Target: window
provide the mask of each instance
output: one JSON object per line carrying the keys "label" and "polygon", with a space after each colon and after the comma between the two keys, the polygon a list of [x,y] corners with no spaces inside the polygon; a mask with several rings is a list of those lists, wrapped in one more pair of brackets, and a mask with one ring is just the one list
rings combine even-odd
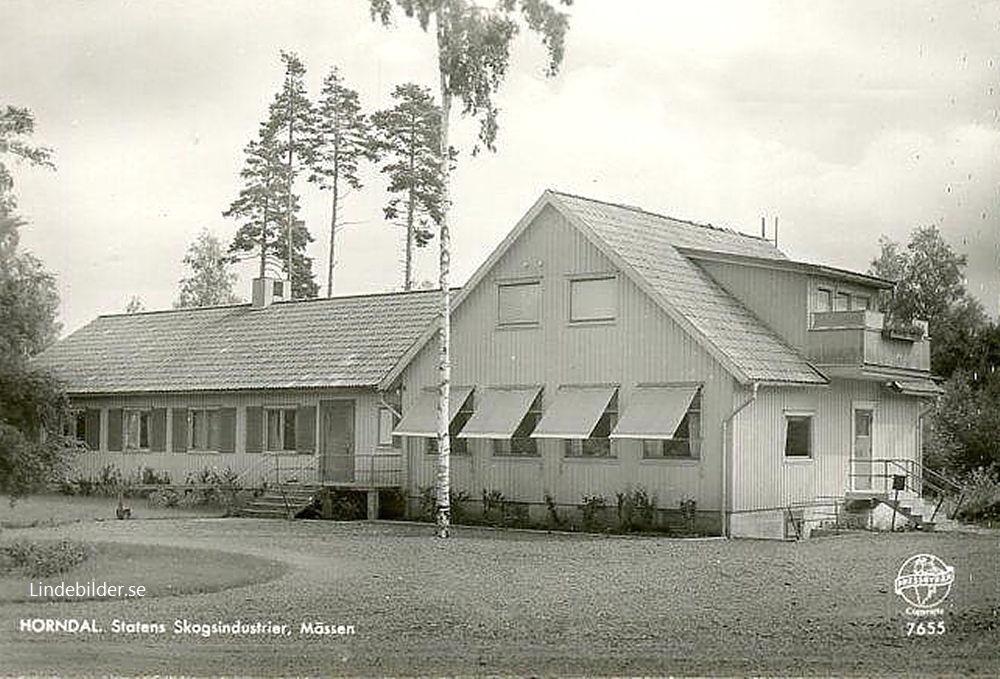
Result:
{"label": "window", "polygon": [[63,430],[63,434],[82,443],[86,442],[87,436],[86,424],[87,422],[86,411],[80,410],[73,410],[64,422]]}
{"label": "window", "polygon": [[[457,436],[471,417],[473,413],[473,398],[471,395],[464,399],[463,404],[455,414],[451,421],[449,430],[450,452],[455,455],[469,455],[468,439]],[[438,442],[436,437],[429,437],[427,440],[427,453],[436,455],[438,452]]]}
{"label": "window", "polygon": [[813,416],[809,414],[794,414],[786,413],[785,417],[786,421],[784,455],[789,458],[810,458],[812,454],[812,422]]}
{"label": "window", "polygon": [[378,432],[378,446],[387,447],[400,448],[400,436],[392,436],[392,431],[399,422],[399,418],[393,410],[387,407],[379,407]]}
{"label": "window", "polygon": [[583,321],[599,321],[614,320],[617,312],[617,280],[614,276],[597,278],[577,279],[570,281],[570,321],[574,322]]}
{"label": "window", "polygon": [[618,418],[617,409],[617,393],[611,400],[589,437],[584,439],[564,439],[564,457],[601,457],[608,458],[613,457],[610,435],[617,423]]}
{"label": "window", "polygon": [[848,311],[850,308],[850,294],[845,292],[838,292],[835,297],[834,302],[834,311]]}
{"label": "window", "polygon": [[214,409],[190,409],[188,420],[188,449],[198,451],[215,451],[219,449],[219,412]]}
{"label": "window", "polygon": [[279,280],[277,281],[273,281],[273,289],[272,287],[274,297],[284,297],[284,282]]}
{"label": "window", "polygon": [[699,392],[694,398],[676,430],[672,439],[646,439],[642,440],[643,457],[656,459],[665,458],[696,458],[700,457],[701,431],[701,423],[700,408],[701,396]]}
{"label": "window", "polygon": [[540,281],[531,281],[529,282],[508,283],[498,284],[498,324],[503,325],[518,325],[537,324],[540,320]]}
{"label": "window", "polygon": [[851,306],[852,310],[870,310],[870,299],[868,296],[858,295],[853,295],[851,301]]}
{"label": "window", "polygon": [[272,408],[265,410],[266,423],[265,436],[265,450],[275,452],[296,450],[296,408]]}
{"label": "window", "polygon": [[530,438],[541,416],[540,398],[536,397],[510,439],[492,439],[492,455],[500,457],[538,457],[539,453],[536,439]]}
{"label": "window", "polygon": [[149,450],[149,420],[150,412],[147,410],[125,410],[123,413],[123,434],[124,450]]}
{"label": "window", "polygon": [[833,306],[833,291],[825,288],[817,288],[815,311],[818,312],[827,312],[832,310]]}

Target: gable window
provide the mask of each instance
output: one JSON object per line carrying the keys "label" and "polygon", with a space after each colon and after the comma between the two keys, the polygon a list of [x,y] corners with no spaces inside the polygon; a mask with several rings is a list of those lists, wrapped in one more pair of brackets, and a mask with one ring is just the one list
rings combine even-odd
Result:
{"label": "gable window", "polygon": [[701,396],[699,391],[694,397],[674,433],[672,438],[666,439],[642,439],[643,457],[649,459],[674,458],[691,459],[700,457],[701,435]]}
{"label": "gable window", "polygon": [[570,322],[597,321],[606,321],[615,320],[617,313],[617,279],[613,276],[574,279],[570,281]]}
{"label": "gable window", "polygon": [[296,408],[265,408],[265,450],[271,452],[296,451]]}
{"label": "gable window", "polygon": [[540,397],[536,397],[510,438],[504,439],[492,439],[492,455],[500,457],[538,457],[539,453],[536,440],[530,437],[541,416],[541,410]]}
{"label": "gable window", "polygon": [[564,457],[600,457],[607,458],[614,457],[610,439],[611,432],[615,429],[618,420],[617,403],[617,392],[611,399],[588,437],[581,439],[564,439]]}
{"label": "gable window", "polygon": [[214,451],[219,450],[219,412],[215,409],[190,409],[188,420],[188,449],[196,451]]}
{"label": "gable window", "polygon": [[810,459],[813,454],[813,417],[812,413],[802,413],[785,412],[785,431],[784,454],[786,458],[797,459]]}
{"label": "gable window", "polygon": [[498,325],[532,325],[540,322],[540,291],[541,285],[538,280],[504,283],[498,284]]}
{"label": "gable window", "polygon": [[149,451],[149,426],[150,410],[123,410],[123,442],[125,450],[140,451]]}

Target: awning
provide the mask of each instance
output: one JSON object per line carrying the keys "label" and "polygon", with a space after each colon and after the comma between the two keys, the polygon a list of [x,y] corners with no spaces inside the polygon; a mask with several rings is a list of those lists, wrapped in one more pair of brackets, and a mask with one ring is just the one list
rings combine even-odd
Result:
{"label": "awning", "polygon": [[531,387],[529,388],[478,388],[475,411],[459,435],[460,438],[491,438],[504,439],[511,438],[515,431],[522,421],[542,387]]}
{"label": "awning", "polygon": [[899,380],[890,382],[889,386],[892,390],[904,395],[930,397],[935,397],[944,393],[943,389],[930,379],[917,379],[915,380]]}
{"label": "awning", "polygon": [[590,436],[618,388],[611,386],[601,387],[561,387],[557,393],[554,401],[547,409],[532,434],[534,438],[586,439]]}
{"label": "awning", "polygon": [[628,402],[628,406],[621,415],[617,426],[611,434],[611,438],[656,439],[672,439],[676,431],[699,389],[698,385],[684,385],[686,386],[642,387],[636,389]]}
{"label": "awning", "polygon": [[[412,408],[405,414],[391,434],[395,435],[422,437],[437,437],[438,388],[430,388],[423,391]],[[449,423],[454,419],[457,413],[469,398],[474,388],[465,386],[452,386],[450,391],[449,408],[450,413]]]}

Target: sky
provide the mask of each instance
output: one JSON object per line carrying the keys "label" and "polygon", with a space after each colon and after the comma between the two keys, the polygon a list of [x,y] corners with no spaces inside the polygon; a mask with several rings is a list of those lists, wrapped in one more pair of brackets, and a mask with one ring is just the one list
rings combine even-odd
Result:
{"label": "sky", "polygon": [[[572,8],[564,62],[557,77],[545,77],[546,55],[535,36],[525,31],[515,41],[512,64],[497,98],[501,113],[497,152],[470,156],[476,127],[455,115],[452,137],[461,154],[453,178],[453,281],[465,281],[547,187],[655,212],[759,235],[762,216],[770,238],[777,217],[779,247],[793,259],[864,271],[878,254],[880,235],[905,243],[915,228],[935,224],[955,250],[968,256],[967,287],[996,318],[1000,304],[1000,2],[846,0],[703,2],[576,0]],[[387,107],[396,84],[414,82],[436,88],[433,40],[400,14],[390,29],[370,21],[365,0],[114,1],[0,0],[0,103],[29,107],[37,120],[33,142],[53,148],[57,171],[14,166],[20,211],[29,221],[21,240],[57,277],[64,334],[102,314],[122,312],[133,295],[149,309],[170,308],[178,294],[185,251],[204,227],[228,244],[238,225],[221,214],[238,194],[243,156],[282,80],[281,50],[296,52],[308,69],[306,81],[314,97],[330,67],[337,67],[369,111]],[[403,231],[382,219],[386,181],[376,167],[366,167],[364,188],[345,198],[343,211],[349,223],[338,236],[334,294],[390,291],[401,288]],[[329,197],[303,182],[303,218],[316,239],[310,250],[321,289],[325,290]],[[418,255],[417,280],[436,280],[434,247]],[[249,298],[252,263],[240,266],[237,293]]]}

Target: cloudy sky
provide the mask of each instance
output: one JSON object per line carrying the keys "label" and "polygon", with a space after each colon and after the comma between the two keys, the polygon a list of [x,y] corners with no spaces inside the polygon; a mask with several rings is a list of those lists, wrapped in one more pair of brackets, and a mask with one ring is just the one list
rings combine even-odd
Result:
{"label": "cloudy sky", "polygon": [[[530,34],[518,37],[513,65],[498,100],[502,110],[498,153],[461,157],[453,186],[456,282],[463,282],[546,187],[634,205],[668,215],[759,234],[761,215],[779,218],[779,245],[790,257],[864,271],[877,252],[879,234],[904,242],[914,227],[936,224],[956,250],[969,254],[968,287],[996,317],[1000,303],[1000,3],[963,1],[695,2],[579,0],[573,6],[566,60],[558,78],[544,78],[545,54]],[[150,309],[169,308],[176,297],[185,249],[204,226],[228,242],[237,224],[220,216],[238,192],[242,153],[281,82],[280,49],[299,53],[314,95],[329,68],[336,64],[370,110],[386,106],[393,86],[408,81],[435,86],[432,41],[402,17],[391,30],[370,23],[365,0],[105,1],[0,0],[0,103],[30,107],[37,119],[36,141],[54,148],[57,172],[15,167],[22,213],[31,221],[21,239],[58,277],[65,330],[72,331],[99,314],[121,312],[134,294]],[[381,220],[385,181],[370,168],[366,187],[345,202],[349,225],[338,240],[337,294],[394,290],[401,283],[401,232]],[[325,289],[327,199],[304,185],[305,218],[313,233],[317,276]],[[456,143],[468,151],[475,129],[457,120]],[[435,278],[431,251],[419,261],[418,278]],[[240,293],[248,296],[251,267],[241,271]]]}

